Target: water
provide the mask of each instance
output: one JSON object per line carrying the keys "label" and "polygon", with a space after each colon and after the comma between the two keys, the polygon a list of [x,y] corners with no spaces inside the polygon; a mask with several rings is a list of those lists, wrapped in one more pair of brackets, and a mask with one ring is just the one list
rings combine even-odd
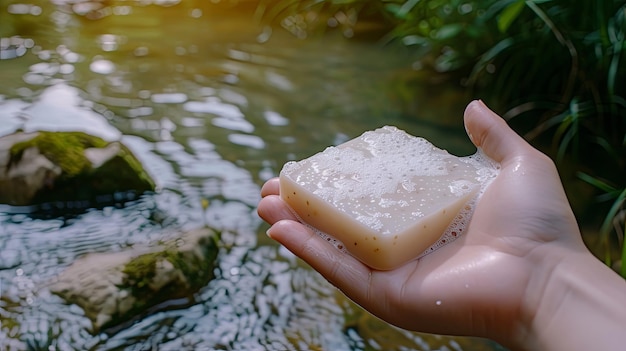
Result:
{"label": "water", "polygon": [[[158,183],[159,191],[127,205],[93,209],[74,217],[39,219],[0,206],[0,349],[21,350],[351,350],[494,350],[500,347],[487,341],[409,333],[391,327],[370,316],[342,296],[320,276],[265,236],[267,226],[255,215],[261,183],[275,175],[286,161],[302,158],[387,123],[425,137],[460,155],[473,151],[462,130],[461,115],[465,98],[451,90],[415,85],[414,56],[404,48],[345,38],[359,33],[345,28],[326,32],[305,32],[296,18],[273,27],[254,20],[255,5],[214,4],[208,1],[28,1],[0,0],[0,30],[2,49],[0,70],[0,136],[21,129],[85,130],[111,140],[121,140],[135,152]],[[113,252],[166,240],[186,230],[207,224],[225,231],[215,279],[199,291],[192,306],[159,310],[114,334],[90,334],[90,323],[80,308],[67,304],[47,290],[46,284],[81,255],[93,252]],[[202,200],[209,200],[209,208],[203,211]]]}

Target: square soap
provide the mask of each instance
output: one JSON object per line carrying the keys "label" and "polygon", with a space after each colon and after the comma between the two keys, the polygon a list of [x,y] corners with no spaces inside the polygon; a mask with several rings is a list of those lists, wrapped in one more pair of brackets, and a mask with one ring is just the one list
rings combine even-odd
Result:
{"label": "square soap", "polygon": [[288,162],[281,170],[279,180],[281,197],[291,208],[303,223],[317,230],[320,234],[340,241],[344,249],[371,268],[382,270],[392,269],[420,256],[430,248],[442,244],[442,236],[454,223],[459,230],[448,233],[449,241],[460,234],[464,220],[471,215],[473,201],[497,173],[497,165],[492,161],[478,154],[466,157],[458,157],[436,147],[425,139],[412,136],[395,127],[387,126],[366,133],[336,147],[331,147],[304,160]]}

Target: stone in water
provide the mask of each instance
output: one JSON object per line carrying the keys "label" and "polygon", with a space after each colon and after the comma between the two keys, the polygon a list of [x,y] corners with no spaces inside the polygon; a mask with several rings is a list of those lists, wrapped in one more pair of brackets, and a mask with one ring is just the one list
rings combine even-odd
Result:
{"label": "stone in water", "polygon": [[469,157],[458,157],[436,147],[425,139],[412,136],[397,128],[387,126],[364,134],[341,145],[329,148],[304,160],[286,163],[280,174],[280,195],[302,222],[313,228],[321,235],[374,269],[389,270],[421,256],[453,240],[461,234],[472,213],[475,201],[498,172],[499,166],[479,152]]}

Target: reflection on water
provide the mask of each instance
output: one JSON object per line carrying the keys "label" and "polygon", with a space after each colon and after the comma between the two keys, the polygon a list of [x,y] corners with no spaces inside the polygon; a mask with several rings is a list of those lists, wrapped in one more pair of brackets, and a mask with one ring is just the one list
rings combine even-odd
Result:
{"label": "reflection on water", "polygon": [[[159,192],[124,206],[91,210],[74,218],[41,220],[0,207],[0,349],[195,350],[229,349],[240,350],[321,350],[406,349],[492,350],[498,347],[483,341],[407,333],[387,326],[350,303],[318,275],[263,235],[267,228],[255,214],[261,182],[277,174],[284,161],[301,158],[383,124],[393,124],[431,139],[459,154],[473,151],[463,135],[460,119],[463,103],[447,94],[443,104],[434,94],[407,99],[405,94],[421,92],[410,84],[412,57],[400,48],[344,39],[353,36],[354,13],[337,14],[327,23],[340,30],[310,36],[304,29],[316,16],[290,17],[274,28],[252,21],[255,7],[248,3],[216,5],[209,1],[143,1],[5,0],[0,3],[0,77],[0,136],[20,129],[85,130],[111,140],[121,140],[135,152],[158,182]],[[204,224],[226,230],[215,279],[199,291],[192,306],[159,310],[114,334],[91,335],[89,321],[79,307],[67,305],[47,290],[46,284],[80,256],[87,253],[119,251],[134,246],[152,245]],[[205,212],[200,203],[208,198],[210,205]]]}

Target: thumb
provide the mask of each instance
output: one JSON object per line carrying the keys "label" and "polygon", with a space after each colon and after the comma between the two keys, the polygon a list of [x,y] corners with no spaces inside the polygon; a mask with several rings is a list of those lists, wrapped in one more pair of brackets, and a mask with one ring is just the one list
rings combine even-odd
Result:
{"label": "thumb", "polygon": [[481,148],[487,156],[498,162],[517,156],[527,152],[532,148],[525,140],[512,130],[502,118],[492,111],[480,100],[475,100],[468,105],[464,113],[464,119],[465,127],[469,137],[476,147]]}

